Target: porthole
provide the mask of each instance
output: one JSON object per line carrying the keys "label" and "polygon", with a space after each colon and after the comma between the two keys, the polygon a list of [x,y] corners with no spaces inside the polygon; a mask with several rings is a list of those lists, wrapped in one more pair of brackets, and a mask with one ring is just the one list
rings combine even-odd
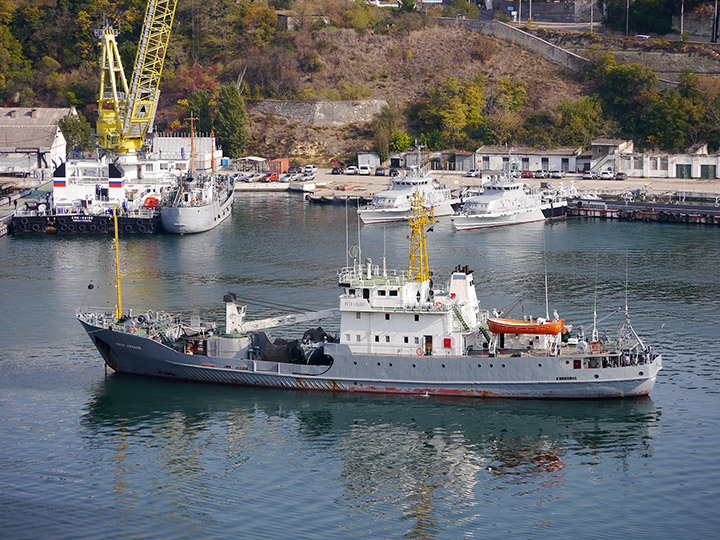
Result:
{"label": "porthole", "polygon": [[597,379],[600,377],[598,376],[600,375],[596,374],[593,376]]}
{"label": "porthole", "polygon": [[412,367],[415,368],[416,368],[416,364],[412,364]]}
{"label": "porthole", "polygon": [[639,373],[639,376],[643,376],[644,374],[641,370]]}
{"label": "porthole", "polygon": [[477,364],[477,367],[480,368],[483,366],[481,364]]}
{"label": "porthole", "polygon": [[491,362],[490,367],[491,368],[495,367],[494,366]]}
{"label": "porthole", "polygon": [[389,363],[389,366],[391,367],[394,365],[391,363]]}
{"label": "porthole", "polygon": [[566,360],[566,365],[569,365],[569,360]]}
{"label": "porthole", "polygon": [[357,365],[357,361],[352,362],[355,364],[353,365]]}
{"label": "porthole", "polygon": [[356,387],[358,383],[356,382],[354,382],[354,384]]}
{"label": "porthole", "polygon": [[540,363],[539,362],[538,367],[542,367],[542,364]]}
{"label": "porthole", "polygon": [[502,364],[502,368],[505,368],[507,366],[504,364]]}
{"label": "porthole", "polygon": [[442,364],[442,368],[445,368],[447,366],[444,364]]}
{"label": "porthole", "polygon": [[376,363],[378,364],[376,365],[381,366],[381,363],[379,362]]}

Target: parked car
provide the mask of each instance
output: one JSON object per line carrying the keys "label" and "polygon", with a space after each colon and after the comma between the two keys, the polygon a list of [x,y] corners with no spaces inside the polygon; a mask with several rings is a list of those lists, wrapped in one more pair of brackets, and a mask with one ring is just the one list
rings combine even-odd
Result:
{"label": "parked car", "polygon": [[314,165],[306,165],[304,168],[303,173],[308,174],[308,173],[313,174],[313,175],[317,173],[317,167]]}
{"label": "parked car", "polygon": [[565,172],[560,170],[552,170],[550,173],[550,177],[553,178],[562,178],[565,176]]}
{"label": "parked car", "polygon": [[535,177],[533,178],[538,178],[543,179],[548,177],[548,175],[547,171],[541,170],[535,170],[533,176]]}
{"label": "parked car", "polygon": [[371,173],[371,169],[369,165],[360,165],[358,168],[358,174],[361,175],[370,175]]}
{"label": "parked car", "polygon": [[331,169],[331,174],[334,175],[339,175],[344,173],[345,172],[343,167],[339,166],[336,166]]}
{"label": "parked car", "polygon": [[400,173],[398,169],[392,168],[389,171],[389,176],[391,177],[395,177],[399,176]]}
{"label": "parked car", "polygon": [[627,180],[627,174],[624,172],[617,172],[615,176],[615,180],[621,180],[619,181],[626,180]]}
{"label": "parked car", "polygon": [[354,175],[358,174],[358,168],[354,166],[349,166],[351,167],[347,167],[345,171],[345,174],[350,175]]}
{"label": "parked car", "polygon": [[375,176],[385,176],[386,174],[385,168],[381,167],[377,167],[375,170]]}
{"label": "parked car", "polygon": [[467,171],[464,176],[469,177],[478,177],[480,173],[481,172],[476,169],[471,169]]}
{"label": "parked car", "polygon": [[301,171],[300,167],[294,166],[290,166],[287,172],[290,173],[300,174],[301,172]]}
{"label": "parked car", "polygon": [[296,180],[297,176],[296,174],[288,173],[281,175],[278,179],[278,181],[283,182],[290,182]]}
{"label": "parked car", "polygon": [[612,171],[610,170],[605,170],[601,172],[600,179],[605,179],[612,180],[614,176]]}
{"label": "parked car", "polygon": [[582,175],[582,179],[589,180],[595,179],[596,177],[596,175],[589,170],[585,170]]}
{"label": "parked car", "polygon": [[278,180],[279,175],[275,172],[270,172],[272,173],[268,173],[261,178],[261,181],[268,182],[273,182]]}
{"label": "parked car", "polygon": [[533,175],[532,171],[528,170],[523,170],[521,173],[521,178],[532,178],[533,176]]}
{"label": "parked car", "polygon": [[262,177],[259,173],[253,173],[246,175],[244,181],[247,182],[253,182],[260,181]]}

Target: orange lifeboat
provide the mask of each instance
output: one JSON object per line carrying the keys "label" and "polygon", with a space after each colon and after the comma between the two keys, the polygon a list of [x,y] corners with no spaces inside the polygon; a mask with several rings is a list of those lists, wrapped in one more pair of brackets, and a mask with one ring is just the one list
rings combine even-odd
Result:
{"label": "orange lifeboat", "polygon": [[147,209],[154,209],[158,207],[159,205],[159,201],[158,197],[150,196],[145,199],[144,203],[144,207]]}
{"label": "orange lifeboat", "polygon": [[548,335],[554,335],[565,331],[564,320],[539,320],[531,321],[494,318],[488,318],[488,325],[490,332],[498,334],[525,334]]}

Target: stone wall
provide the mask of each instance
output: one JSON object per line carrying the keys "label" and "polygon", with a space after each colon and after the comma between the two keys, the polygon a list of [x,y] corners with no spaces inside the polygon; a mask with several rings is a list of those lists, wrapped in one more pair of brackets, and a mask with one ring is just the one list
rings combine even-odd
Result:
{"label": "stone wall", "polygon": [[272,100],[263,100],[248,107],[251,113],[285,117],[291,123],[297,123],[319,127],[338,126],[343,126],[355,123],[360,124],[370,122],[387,102],[383,100],[339,101],[325,101],[303,102]]}
{"label": "stone wall", "polygon": [[513,26],[497,21],[489,21],[454,19],[440,19],[438,23],[446,25],[461,25],[468,29],[506,41],[516,44],[544,58],[554,64],[576,71],[581,69],[587,64],[587,59],[581,56]]}
{"label": "stone wall", "polygon": [[[586,0],[543,2],[537,0],[532,2],[532,16],[530,13],[530,3],[526,0],[494,0],[493,4],[493,8],[504,13],[509,13],[508,7],[512,7],[516,11],[521,10],[521,17],[522,21],[526,21],[530,16],[534,21],[547,22],[584,22],[590,20],[590,7],[596,0]],[[598,20],[600,13],[596,3],[595,8],[595,19]]]}

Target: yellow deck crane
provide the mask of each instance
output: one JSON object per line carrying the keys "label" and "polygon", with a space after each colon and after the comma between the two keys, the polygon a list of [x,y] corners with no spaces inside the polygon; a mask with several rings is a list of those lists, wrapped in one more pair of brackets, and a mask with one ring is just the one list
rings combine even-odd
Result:
{"label": "yellow deck crane", "polygon": [[97,124],[98,146],[122,154],[133,153],[142,147],[146,133],[152,129],[160,92],[159,85],[168,43],[178,0],[149,0],[147,7],[130,86],[127,82],[115,39],[118,32],[111,26],[107,26],[96,34],[101,40],[102,52],[101,63],[101,77],[99,101],[99,116]]}

